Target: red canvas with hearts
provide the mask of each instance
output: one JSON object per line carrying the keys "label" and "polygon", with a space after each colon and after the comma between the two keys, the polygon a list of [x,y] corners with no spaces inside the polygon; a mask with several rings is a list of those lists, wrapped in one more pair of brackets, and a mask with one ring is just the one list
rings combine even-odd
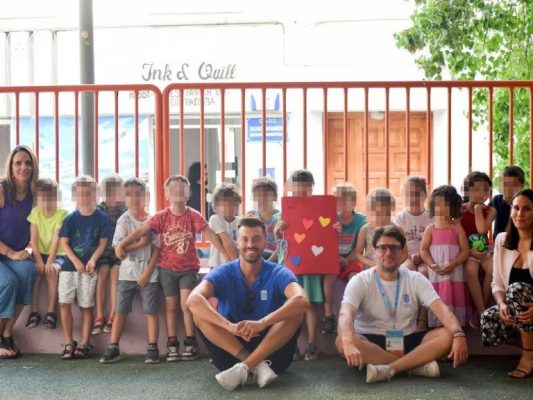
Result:
{"label": "red canvas with hearts", "polygon": [[288,242],[285,250],[284,264],[297,275],[310,274],[337,274],[339,270],[338,241],[338,231],[332,226],[337,222],[336,211],[336,200],[334,196],[326,195],[305,197],[282,197],[282,218],[288,225],[284,233],[284,239]]}

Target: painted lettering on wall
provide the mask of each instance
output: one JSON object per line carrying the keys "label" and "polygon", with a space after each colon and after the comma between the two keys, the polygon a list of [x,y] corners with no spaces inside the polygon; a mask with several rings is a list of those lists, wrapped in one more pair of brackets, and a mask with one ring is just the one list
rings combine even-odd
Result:
{"label": "painted lettering on wall", "polygon": [[153,81],[162,81],[166,82],[179,81],[188,81],[195,78],[202,80],[231,80],[236,79],[237,68],[236,64],[230,64],[218,65],[205,61],[196,66],[190,65],[189,63],[185,63],[174,65],[168,64],[158,64],[151,62],[146,62],[142,64],[141,73],[141,79],[146,82]]}

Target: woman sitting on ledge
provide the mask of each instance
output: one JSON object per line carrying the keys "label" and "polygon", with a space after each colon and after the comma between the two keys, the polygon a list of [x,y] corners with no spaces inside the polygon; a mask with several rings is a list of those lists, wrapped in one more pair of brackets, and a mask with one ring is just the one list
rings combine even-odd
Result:
{"label": "woman sitting on ledge", "polygon": [[515,369],[509,372],[509,376],[515,378],[524,378],[533,376],[533,211],[533,191],[529,189],[523,189],[513,196],[510,220],[506,233],[499,234],[496,240],[494,250],[494,261],[492,291],[497,304],[487,309],[481,316],[482,342],[484,346],[496,346],[501,344],[514,342],[519,338],[522,349],[520,361]]}

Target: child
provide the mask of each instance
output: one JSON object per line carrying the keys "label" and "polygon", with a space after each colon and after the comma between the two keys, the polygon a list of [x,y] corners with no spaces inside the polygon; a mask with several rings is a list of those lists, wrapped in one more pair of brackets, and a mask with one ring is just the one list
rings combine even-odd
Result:
{"label": "child", "polygon": [[63,262],[64,251],[59,245],[59,238],[58,233],[67,214],[66,210],[58,208],[58,192],[57,183],[51,179],[44,178],[37,181],[35,188],[36,192],[37,206],[33,208],[27,219],[31,224],[30,228],[32,251],[37,271],[37,280],[33,290],[32,311],[29,316],[26,327],[32,328],[40,324],[41,318],[38,312],[38,304],[40,285],[43,276],[47,282],[48,299],[47,312],[44,318],[43,327],[54,330],[57,326],[57,316],[56,309],[58,277],[59,271]]}
{"label": "child", "polygon": [[[110,223],[106,214],[96,208],[96,181],[90,176],[80,176],[75,180],[72,190],[77,209],[66,217],[59,233],[60,242],[66,254],[66,257],[61,269],[58,288],[61,318],[65,339],[64,349],[62,359],[86,358],[90,350],[90,343],[92,308],[95,304],[96,277],[95,270],[97,261],[103,253],[112,233]],[[71,305],[76,298],[81,311],[82,321],[82,342],[78,345],[73,339],[73,329]]]}
{"label": "child", "polygon": [[[467,319],[466,301],[466,291],[463,267],[463,263],[468,259],[469,251],[468,242],[464,230],[458,220],[461,216],[461,198],[453,186],[441,186],[433,190],[430,200],[430,216],[434,219],[434,223],[429,225],[425,230],[422,241],[421,254],[422,259],[429,267],[428,272],[429,278],[442,300],[451,309],[463,327]],[[428,320],[429,327],[436,327],[441,325],[438,318],[430,312]]]}
{"label": "child", "polygon": [[[387,189],[375,189],[368,194],[366,199],[367,223],[359,230],[355,252],[357,260],[363,264],[365,269],[375,266],[374,254],[375,250],[372,245],[372,240],[375,230],[379,227],[390,225],[394,225],[391,218],[395,205],[395,199],[391,192]],[[405,245],[402,251],[402,263],[408,258],[407,248]],[[404,230],[400,227],[402,231]]]}
{"label": "child", "polygon": [[420,177],[412,176],[406,179],[402,188],[405,200],[405,208],[401,211],[393,218],[393,222],[404,230],[406,236],[408,253],[408,257],[406,261],[403,265],[409,269],[419,272],[428,277],[427,267],[420,257],[420,248],[424,231],[427,226],[431,223],[431,218],[428,211],[424,205],[427,196],[426,183],[425,179]]}
{"label": "child", "polygon": [[[337,213],[338,221],[335,227],[339,229],[339,258],[340,270],[339,277],[344,280],[350,279],[362,270],[362,264],[356,259],[355,248],[358,233],[361,227],[366,224],[366,219],[364,215],[355,211],[357,195],[355,187],[350,183],[343,183],[336,186],[334,193],[337,203]],[[322,334],[332,334],[336,333],[336,319],[333,310],[333,304],[334,296],[333,289],[337,276],[330,274],[324,276],[324,306],[325,316],[323,320]]]}
{"label": "child", "polygon": [[[324,303],[322,284],[323,275],[296,275],[300,284],[306,292],[311,305],[305,315],[305,321],[308,338],[308,344],[305,351],[304,360],[309,361],[318,359],[318,350],[316,346],[316,333],[318,322],[317,304]],[[289,178],[287,189],[287,196],[300,197],[307,197],[312,195],[314,183],[314,178],[310,171],[304,170],[296,170]],[[276,237],[281,240],[283,235],[283,231],[287,228],[287,223],[281,219],[275,229]],[[279,264],[284,263],[283,254],[279,250]],[[296,360],[299,356],[299,351],[297,347],[294,356]]]}
{"label": "child", "polygon": [[495,195],[488,205],[496,209],[496,214],[494,226],[493,238],[496,239],[498,234],[505,231],[510,217],[512,198],[515,193],[524,188],[525,180],[525,176],[523,170],[517,166],[506,166],[503,171],[502,183],[503,189],[503,194]]}
{"label": "child", "polygon": [[277,223],[281,216],[281,212],[274,207],[277,199],[278,188],[276,182],[266,176],[255,179],[252,183],[252,188],[251,188],[255,210],[248,212],[248,215],[256,216],[265,223],[267,239],[267,246],[262,256],[267,260],[275,262],[277,261],[277,243],[274,231]]}
{"label": "child", "polygon": [[[116,257],[110,240],[104,252],[97,263],[97,270],[96,305],[96,316],[93,322],[92,334],[97,335],[103,332],[107,333],[111,333],[114,318],[115,302],[117,295],[118,266],[120,265],[120,260]],[[118,174],[110,174],[103,178],[101,185],[103,201],[96,207],[108,215],[113,232],[119,218],[126,210],[124,206],[123,180]],[[106,285],[109,277],[109,287],[110,315],[106,322],[105,316]]]}
{"label": "child", "polygon": [[240,219],[237,215],[239,206],[242,200],[240,193],[235,185],[224,183],[217,187],[213,195],[213,205],[215,214],[210,217],[209,222],[209,226],[219,238],[226,252],[231,258],[227,259],[217,249],[213,244],[210,245],[209,267],[213,268],[230,261],[238,258],[238,253],[236,245],[238,228],[238,224]]}
{"label": "child", "polygon": [[[101,358],[99,363],[113,363],[121,359],[119,347],[119,342],[128,313],[132,311],[132,301],[136,291],[141,295],[143,310],[146,319],[148,342],[145,364],[159,363],[159,351],[157,343],[159,334],[158,303],[159,293],[158,272],[155,267],[159,252],[160,241],[158,236],[153,233],[144,237],[140,240],[124,248],[128,255],[120,264],[117,288],[117,306],[115,312],[115,318],[111,334],[111,342]],[[145,210],[146,200],[146,184],[138,178],[130,178],[124,184],[127,211],[118,219],[113,239],[114,246],[148,219],[148,215]]]}
{"label": "child", "polygon": [[[472,246],[472,240],[479,240],[479,235],[481,235],[481,239],[488,243],[487,234],[490,229],[496,215],[496,210],[492,207],[485,205],[485,201],[489,199],[492,183],[489,177],[485,173],[474,171],[466,176],[463,187],[465,202],[462,206],[462,214],[461,223],[470,242],[470,257],[465,266],[467,281],[471,297],[477,312],[472,314],[470,325],[474,328],[479,328],[479,317],[484,311],[492,296],[491,288],[492,276],[492,251],[488,249],[481,249],[479,250]],[[483,287],[480,286],[479,275],[480,265],[484,272]]]}
{"label": "child", "polygon": [[[198,272],[200,264],[195,245],[195,237],[197,232],[203,231],[210,242],[228,259],[229,258],[218,236],[210,229],[206,220],[200,213],[186,205],[190,192],[189,182],[185,176],[175,175],[168,178],[164,184],[166,197],[170,204],[169,207],[157,213],[116,245],[115,250],[117,256],[122,259],[126,256],[125,249],[152,231],[161,236],[161,248],[158,261],[159,267],[159,276],[165,298],[166,310],[165,314],[168,339],[167,346],[167,362],[183,360],[195,360],[198,356],[198,345],[196,340],[192,315],[186,305],[187,298],[198,281]],[[180,301],[183,314],[186,337],[183,354],[179,355],[179,342],[177,338],[177,311]]]}

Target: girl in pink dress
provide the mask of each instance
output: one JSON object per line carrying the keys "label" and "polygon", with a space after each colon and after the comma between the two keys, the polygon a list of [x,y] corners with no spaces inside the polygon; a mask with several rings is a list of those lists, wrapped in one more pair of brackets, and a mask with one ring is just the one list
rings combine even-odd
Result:
{"label": "girl in pink dress", "polygon": [[[442,300],[451,310],[460,322],[464,326],[468,320],[467,312],[468,306],[466,281],[462,264],[469,258],[469,247],[465,232],[458,220],[461,216],[461,198],[453,186],[441,186],[433,190],[430,200],[430,213],[435,222],[429,225],[425,230],[421,246],[421,258],[429,266],[428,271],[429,278]],[[428,320],[428,327],[441,327],[441,322],[429,311]]]}

